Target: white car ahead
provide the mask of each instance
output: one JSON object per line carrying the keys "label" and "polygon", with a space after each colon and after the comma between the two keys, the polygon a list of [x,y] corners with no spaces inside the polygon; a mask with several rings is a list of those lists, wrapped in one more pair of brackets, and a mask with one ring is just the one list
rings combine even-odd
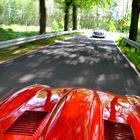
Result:
{"label": "white car ahead", "polygon": [[103,30],[93,30],[92,37],[105,38],[106,36],[106,32]]}

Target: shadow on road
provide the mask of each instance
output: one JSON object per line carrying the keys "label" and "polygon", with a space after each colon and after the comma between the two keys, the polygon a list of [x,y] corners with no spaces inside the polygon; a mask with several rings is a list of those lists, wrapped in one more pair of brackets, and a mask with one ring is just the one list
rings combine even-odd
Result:
{"label": "shadow on road", "polygon": [[38,52],[30,54],[8,62],[0,65],[0,94],[1,98],[7,95],[11,94],[17,90],[26,86],[29,85],[38,83],[43,84],[47,84],[54,87],[62,87],[66,86],[71,87],[85,87],[98,89],[108,91],[114,92],[118,94],[122,94],[122,95],[126,94],[133,95],[131,94],[139,95],[140,91],[139,84],[140,86],[140,82],[139,78],[120,53],[117,48],[113,41],[107,40],[96,40],[91,38],[81,37],[80,37],[64,40],[39,50]]}

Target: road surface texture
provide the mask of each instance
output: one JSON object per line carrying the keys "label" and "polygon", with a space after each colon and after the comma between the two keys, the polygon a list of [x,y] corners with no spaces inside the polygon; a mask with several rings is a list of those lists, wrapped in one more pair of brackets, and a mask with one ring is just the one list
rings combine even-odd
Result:
{"label": "road surface texture", "polygon": [[140,95],[140,79],[133,69],[119,51],[113,41],[109,40],[101,39],[94,39],[89,37],[83,36],[78,36],[78,37],[67,39],[45,47],[45,48],[38,51],[34,53],[23,56],[14,60],[9,61],[0,65],[0,98],[9,95],[18,90],[24,87],[29,85],[38,83],[39,84],[45,84],[49,85],[53,87],[84,87],[98,89],[113,92],[117,94],[126,95]]}

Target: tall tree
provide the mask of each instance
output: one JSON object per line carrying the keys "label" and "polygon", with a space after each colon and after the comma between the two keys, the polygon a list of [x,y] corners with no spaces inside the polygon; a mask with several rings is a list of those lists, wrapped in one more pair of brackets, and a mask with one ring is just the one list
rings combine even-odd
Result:
{"label": "tall tree", "polygon": [[87,1],[83,0],[72,0],[72,9],[73,7],[72,12],[73,10],[72,17],[73,22],[72,20],[73,26],[73,30],[77,30],[77,25],[78,21],[77,14],[78,16],[78,11],[79,7],[81,9],[88,9],[88,10],[92,8],[93,5],[96,0],[85,0]]}
{"label": "tall tree", "polygon": [[73,13],[72,17],[73,21],[73,30],[77,30],[77,11],[78,7],[74,4],[76,3],[73,3]]}
{"label": "tall tree", "polygon": [[87,1],[83,0],[72,0],[73,6],[73,19],[72,17],[73,21],[73,30],[76,30],[77,28],[77,21],[78,23],[77,19],[78,21],[77,16],[78,12],[78,8],[83,9],[89,10],[88,11],[92,9],[94,5],[97,5],[99,7],[104,8],[111,4],[112,0],[85,0]]}
{"label": "tall tree", "polygon": [[71,7],[72,1],[70,0],[65,0],[65,10],[64,23],[64,31],[68,31],[69,17],[70,5]]}
{"label": "tall tree", "polygon": [[[3,24],[9,25],[13,24],[28,25],[37,25],[40,23],[38,22],[39,16],[38,5],[38,1],[34,0],[10,0],[4,1],[6,0],[0,0],[0,23]],[[34,12],[35,11],[37,12]]]}
{"label": "tall tree", "polygon": [[42,34],[46,32],[46,11],[45,0],[39,0],[39,4],[40,18],[40,22],[39,20],[40,25],[40,29],[39,34]]}
{"label": "tall tree", "polygon": [[55,0],[56,5],[61,9],[64,11],[64,31],[68,31],[69,27],[69,21],[70,13],[70,9],[72,4],[72,0]]}
{"label": "tall tree", "polygon": [[70,9],[72,5],[73,11],[72,9],[73,13],[72,14],[73,18],[72,16],[73,24],[73,30],[76,30],[77,28],[77,22],[78,18],[77,20],[78,11],[79,7],[81,9],[86,9],[91,10],[93,5],[95,5],[100,4],[102,8],[103,7],[104,7],[109,4],[112,0],[55,0],[55,1],[59,6],[59,7],[63,8],[64,12],[64,30],[67,31],[68,29],[68,25],[69,21]]}
{"label": "tall tree", "polygon": [[133,0],[132,5],[131,20],[130,28],[129,33],[129,39],[134,40],[135,41],[137,37],[138,28],[138,24],[140,9],[140,0]]}

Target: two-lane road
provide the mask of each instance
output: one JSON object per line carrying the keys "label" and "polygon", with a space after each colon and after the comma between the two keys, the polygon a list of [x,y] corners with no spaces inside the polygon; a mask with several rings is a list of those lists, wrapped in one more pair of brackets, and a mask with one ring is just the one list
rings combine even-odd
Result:
{"label": "two-lane road", "polygon": [[113,41],[107,40],[98,40],[82,36],[77,37],[61,41],[52,45],[48,46],[43,49],[39,50],[38,52],[27,55],[0,65],[0,98],[13,93],[15,91],[29,85],[37,83],[42,84],[47,84],[54,87],[61,87],[65,86],[72,87],[85,87],[99,89],[114,92],[118,94],[140,95],[140,79],[133,69],[132,69],[128,63],[119,51]]}

